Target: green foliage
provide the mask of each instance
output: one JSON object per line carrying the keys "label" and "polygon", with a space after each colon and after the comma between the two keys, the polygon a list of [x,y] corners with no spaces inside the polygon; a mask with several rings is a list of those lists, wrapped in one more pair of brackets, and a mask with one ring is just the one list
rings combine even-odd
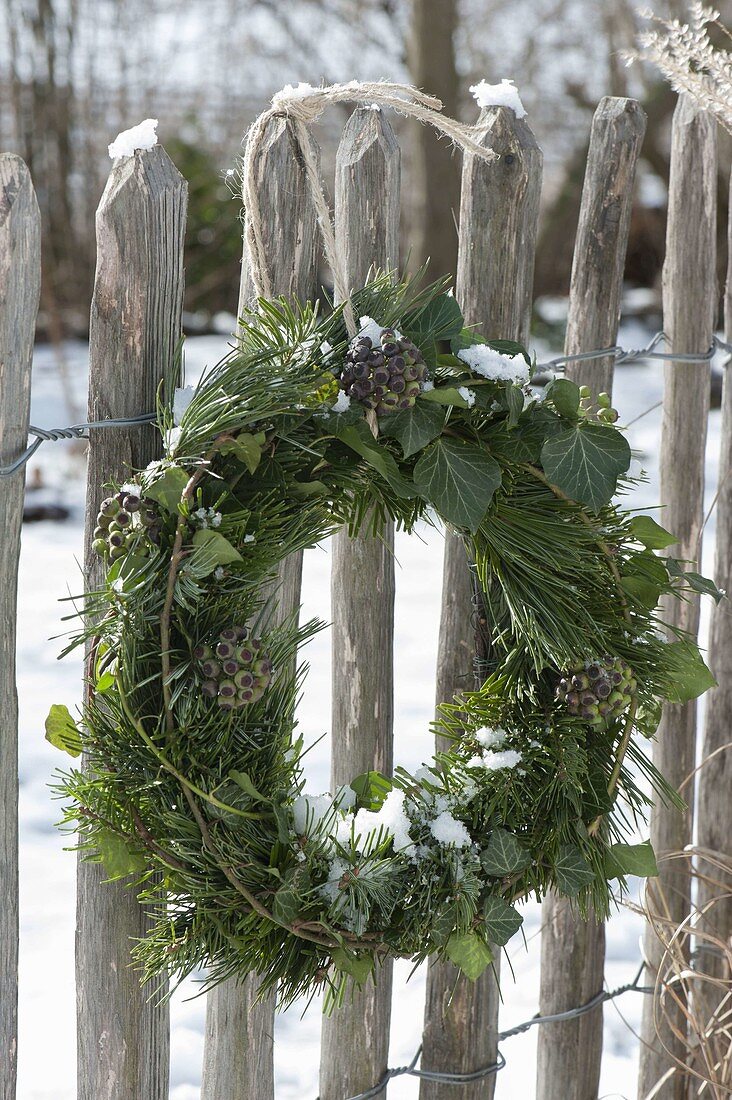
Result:
{"label": "green foliage", "polygon": [[654,851],[649,841],[641,844],[631,845],[620,843],[613,844],[608,849],[606,869],[609,877],[622,878],[628,875],[643,877],[654,877],[658,875],[658,868]]}
{"label": "green foliage", "polygon": [[[570,381],[557,380],[540,402],[512,377],[485,380],[438,346],[449,340],[453,352],[477,341],[443,283],[426,287],[385,273],[353,295],[354,312],[396,327],[423,352],[435,387],[422,392],[411,409],[370,419],[358,401],[336,414],[332,404],[349,339],[339,307],[322,318],[314,307],[262,300],[242,319],[240,343],[206,372],[180,422],[175,452],[138,475],[142,510],[152,511],[156,535],[141,550],[141,525],[133,523],[133,549],[109,567],[105,584],[87,596],[77,645],[95,645],[96,661],[79,730],[64,707],[51,710],[48,740],[89,760],[59,778],[68,826],[78,829],[84,855],[103,859],[110,877],[134,877],[150,910],[150,929],[134,951],[144,976],[208,970],[210,984],[253,971],[287,1003],[325,983],[327,1004],[336,1006],[392,955],[420,961],[437,951],[475,979],[522,923],[514,903],[555,889],[601,916],[609,910],[612,880],[655,868],[649,849],[629,843],[629,827],[648,810],[648,786],[679,804],[632,733],[652,737],[664,700],[690,699],[714,683],[695,646],[682,637],[668,645],[655,608],[659,597],[714,587],[673,560],[655,556],[671,537],[647,517],[631,517],[610,501],[630,455],[618,430],[589,420]],[[435,731],[451,744],[422,774],[365,772],[332,797],[306,798],[294,715],[305,671],[296,667],[298,651],[322,625],[282,617],[276,577],[285,557],[317,544],[342,525],[379,536],[389,518],[408,531],[421,521],[448,523],[462,536],[483,601],[490,644],[482,686],[443,706]],[[569,711],[556,694],[561,677],[607,655],[632,672],[633,708],[597,726]],[[173,422],[171,406],[162,401],[159,426],[164,437]],[[519,344],[491,345],[507,355],[525,355]],[[476,395],[472,408],[457,393],[465,385]]]}
{"label": "green foliage", "polygon": [[137,876],[146,869],[147,861],[141,853],[132,851],[124,838],[111,830],[102,828],[95,834],[95,841],[101,861],[110,880],[128,877]]}
{"label": "green foliage", "polygon": [[390,778],[377,771],[368,771],[354,778],[350,783],[350,787],[356,796],[359,806],[371,811],[378,810],[393,787],[393,783]]}
{"label": "green foliage", "polygon": [[581,891],[585,887],[593,881],[595,873],[580,849],[576,845],[562,845],[555,867],[558,888],[560,892],[570,897],[576,897]]}
{"label": "green foliage", "polygon": [[53,704],[45,721],[45,738],[50,744],[74,757],[78,757],[81,753],[83,748],[81,734],[68,709],[65,705]]}
{"label": "green foliage", "polygon": [[678,541],[676,536],[667,531],[649,516],[642,515],[633,517],[630,521],[629,526],[634,537],[649,549],[664,549]]}
{"label": "green foliage", "polygon": [[491,876],[500,877],[509,876],[526,868],[530,861],[530,855],[513,833],[501,828],[496,828],[492,833],[485,849],[481,852],[480,859],[484,871]]}
{"label": "green foliage", "polygon": [[545,442],[541,454],[543,468],[550,481],[571,498],[596,510],[609,503],[616,489],[619,476],[626,472],[630,464],[631,454],[627,440],[615,429],[584,421],[559,433]]}
{"label": "green foliage", "polygon": [[578,413],[581,398],[579,386],[568,378],[558,378],[549,383],[546,389],[546,395],[552,402],[561,415],[570,419],[575,418]]}
{"label": "green foliage", "polygon": [[395,413],[384,419],[381,429],[382,435],[395,438],[401,444],[403,456],[406,459],[419,452],[442,433],[445,421],[445,415],[443,410],[418,401],[413,408]]}
{"label": "green foliage", "polygon": [[242,561],[242,556],[232,543],[219,532],[206,528],[197,530],[192,539],[192,546],[196,549],[195,562],[200,576],[205,576],[212,572],[216,567]]}
{"label": "green foliage", "polygon": [[177,512],[179,502],[188,481],[188,477],[182,469],[176,466],[170,466],[163,471],[161,476],[146,488],[146,498],[158,503],[167,511],[173,513]]}
{"label": "green foliage", "polygon": [[451,935],[447,943],[446,952],[448,958],[456,966],[471,980],[477,980],[494,959],[489,947],[476,932]]}
{"label": "green foliage", "polygon": [[669,672],[668,697],[671,702],[685,703],[697,698],[710,688],[716,686],[716,680],[704,662],[695,644],[689,640],[683,639],[668,645],[665,650],[665,658]]}
{"label": "green foliage", "polygon": [[501,470],[497,462],[479,446],[459,440],[440,438],[429,446],[414,467],[415,484],[424,500],[434,505],[437,510],[448,522],[475,532],[485,515],[495,492],[501,483]]}
{"label": "green foliage", "polygon": [[523,918],[519,912],[499,895],[489,893],[483,901],[483,916],[485,924],[485,933],[490,942],[499,946],[505,946],[523,924]]}

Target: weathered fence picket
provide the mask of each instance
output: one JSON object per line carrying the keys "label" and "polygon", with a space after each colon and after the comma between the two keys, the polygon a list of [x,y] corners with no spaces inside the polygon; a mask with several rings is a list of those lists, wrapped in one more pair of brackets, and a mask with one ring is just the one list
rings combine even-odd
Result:
{"label": "weathered fence picket", "polygon": [[[16,658],[17,579],[25,478],[23,468],[9,478],[0,478],[0,631],[0,898],[0,1027],[0,1100],[15,1100],[18,1048],[17,1014],[18,930],[18,703],[16,687]],[[26,445],[30,405],[31,365],[40,287],[40,214],[28,168],[19,157],[9,154],[0,154],[0,408],[0,467],[16,458]]]}
{"label": "weathered fence picket", "polygon": [[[697,845],[700,853],[710,852],[710,860],[698,855],[698,895],[696,901],[701,929],[723,943],[732,943],[732,873],[720,867],[719,857],[730,863],[730,839],[732,835],[732,725],[732,616],[728,599],[713,607],[709,641],[709,665],[718,683],[707,696],[702,760],[712,761],[701,769],[698,792]],[[724,370],[721,415],[721,440],[718,477],[715,583],[723,592],[732,593],[732,376],[729,359]],[[700,973],[729,982],[732,978],[728,959],[708,941],[701,939],[696,942]],[[699,989],[701,1022],[710,1021],[715,1013],[723,1014],[725,990],[706,983]],[[732,341],[732,219],[731,215],[728,224],[728,265],[724,306],[725,338]],[[726,1083],[732,1085],[732,1067],[728,1067]],[[724,1051],[717,1048],[718,1056],[724,1057]],[[720,1034],[720,1046],[726,1038]]]}
{"label": "weathered fence picket", "polygon": [[[262,228],[269,265],[269,275],[273,293],[304,301],[314,298],[316,293],[316,223],[293,127],[282,117],[269,122],[256,168],[263,220]],[[274,1031],[275,995],[271,993],[257,1000],[259,986],[256,977],[251,976],[241,982],[229,980],[208,993],[201,1100],[272,1100],[274,1093],[273,1037]],[[296,553],[284,563],[279,576],[277,616],[286,618],[299,606],[302,574],[302,553]],[[254,295],[245,248],[239,299],[239,314],[252,303]]]}
{"label": "weathered fence picket", "polygon": [[[334,537],[331,587],[333,632],[332,682],[333,688],[331,776],[332,791],[371,768],[390,774],[393,766],[393,648],[395,583],[394,566],[394,529],[391,523],[378,539],[363,533],[351,540],[344,530]],[[400,151],[391,127],[380,110],[358,108],[344,128],[336,160],[335,214],[336,237],[350,287],[363,285],[372,264],[384,269],[398,265],[398,235],[400,196]],[[341,1100],[371,1087],[387,1069],[393,967],[390,961],[379,967],[376,984],[356,994],[335,1016],[324,1018],[320,1073],[320,1100]]]}
{"label": "weathered fence picket", "polygon": [[[183,289],[183,245],[188,187],[161,146],[115,162],[97,212],[97,264],[90,322],[89,419],[95,420],[136,415],[154,409],[158,384],[174,358],[180,338]],[[78,1098],[86,1100],[168,1100],[169,1029],[167,1004],[161,1004],[156,987],[141,986],[138,972],[129,965],[132,941],[143,934],[147,918],[134,893],[124,882],[106,883],[103,865],[79,859],[78,872],[77,927]],[[153,426],[91,430],[88,461],[85,545],[85,579],[91,590],[103,580],[104,564],[91,546],[95,519],[107,480],[144,466],[161,452],[160,440]]]}
{"label": "weathered fence picket", "polygon": [[[500,161],[489,163],[467,153],[463,166],[456,293],[467,324],[476,324],[487,338],[528,340],[543,156],[527,123],[506,108],[485,109],[478,123],[485,129],[480,143],[500,154]],[[469,1072],[496,1061],[499,996],[496,981],[500,958],[495,958],[495,972],[488,970],[475,984],[468,982],[451,963],[431,962],[428,972],[421,1067],[444,1072]],[[436,703],[448,702],[456,693],[473,687],[474,630],[472,623],[472,586],[463,543],[458,536],[447,531],[444,552],[442,606],[437,666]],[[491,1100],[497,1079],[492,1076],[461,1087],[460,1096],[466,1100]],[[422,1080],[419,1100],[448,1100],[455,1092],[455,1086]],[[445,739],[437,738],[437,750],[446,750]]]}
{"label": "weathered fence picket", "polygon": [[[593,120],[572,269],[565,353],[569,355],[614,345],[617,334],[636,165],[645,130],[645,114],[635,100],[606,97],[598,104]],[[576,916],[566,900],[550,892],[542,908],[540,1013],[547,1016],[585,1003],[602,990],[605,952],[605,926],[593,918],[586,922]],[[603,1008],[599,1005],[594,1011],[575,1020],[554,1024],[539,1031],[537,1057],[537,1100],[594,1100],[598,1091],[602,1053]],[[594,396],[612,390],[614,359],[609,357],[567,366],[566,375],[580,385],[587,385]]]}
{"label": "weathered fence picket", "polygon": [[[717,304],[716,267],[716,126],[711,117],[682,95],[674,113],[665,262],[663,276],[664,326],[672,352],[705,353],[712,341]],[[705,448],[709,403],[710,363],[674,361],[666,363],[660,459],[662,524],[678,538],[670,552],[696,566],[701,554]],[[672,1072],[677,1060],[684,1061],[686,1025],[682,1006],[668,1006],[669,1022],[657,1016],[654,997],[644,1001],[638,1096],[645,1100],[666,1074],[671,1074],[653,1094],[654,1100],[684,1100],[688,1084],[682,1073]],[[695,768],[696,703],[666,704],[654,747],[654,762],[672,786],[678,787]],[[691,913],[690,874],[686,861],[661,864],[659,878],[647,880],[646,897],[650,912],[659,914],[659,927],[664,938]],[[693,789],[688,785],[684,793],[689,806],[685,813],[657,802],[651,817],[651,840],[658,857],[681,851],[692,841]],[[696,637],[699,620],[699,599],[688,597],[683,601],[667,600],[662,610],[666,621]],[[664,950],[653,921],[647,928],[644,943],[649,984],[654,983]]]}

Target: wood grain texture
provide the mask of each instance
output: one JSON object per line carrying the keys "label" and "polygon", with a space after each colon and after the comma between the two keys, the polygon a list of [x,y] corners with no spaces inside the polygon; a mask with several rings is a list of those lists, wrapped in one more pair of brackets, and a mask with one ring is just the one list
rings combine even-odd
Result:
{"label": "wood grain texture", "polygon": [[[274,1030],[275,996],[273,992],[257,1000],[259,982],[254,974],[239,982],[230,980],[216,987],[207,996],[206,1028],[201,1099],[209,1100],[274,1100]],[[316,297],[316,221],[308,191],[298,144],[291,125],[281,118],[272,119],[267,129],[256,168],[273,293],[304,301]],[[302,552],[285,559],[280,568],[278,588],[279,598],[278,617],[286,617],[300,605],[302,573]],[[253,289],[245,250],[240,287],[239,314],[252,303]]]}
{"label": "wood grain texture", "polygon": [[[729,597],[712,608],[708,661],[718,685],[707,694],[702,761],[717,755],[700,773],[698,790],[697,843],[700,848],[723,854],[728,863],[732,858],[732,748],[727,747],[732,740],[732,605]],[[721,416],[721,440],[718,477],[718,495],[716,515],[716,544],[715,581],[724,592],[732,593],[732,376],[729,360],[724,373]],[[708,875],[720,885],[699,879],[697,903],[700,914],[699,924],[704,931],[727,943],[732,942],[732,876],[700,857],[697,862],[702,876]],[[698,967],[701,972],[729,982],[732,978],[729,962],[700,938],[695,945],[699,955]],[[732,216],[728,225],[728,266],[724,308],[726,340],[732,340]],[[708,985],[699,992],[704,1001],[704,1020],[720,1009],[725,992]]]}
{"label": "wood grain texture", "polygon": [[[572,269],[565,350],[568,355],[614,344],[619,320],[624,269],[633,199],[636,166],[646,127],[646,115],[638,102],[633,99],[606,97],[600,101],[593,118]],[[576,365],[567,369],[567,376],[590,388],[593,393],[610,392],[615,359],[610,357]]]}
{"label": "wood grain texture", "polygon": [[[665,264],[663,271],[664,329],[674,352],[703,352],[711,345],[717,304],[716,269],[716,123],[682,96],[674,112]],[[667,362],[665,366],[663,412],[660,456],[662,523],[679,538],[669,552],[690,562],[694,570],[700,556],[703,515],[704,461],[709,403],[710,368],[708,363]],[[654,746],[654,762],[671,785],[677,788],[695,767],[696,729],[696,702],[683,705],[666,705]],[[663,1049],[663,1043],[679,1058],[684,1058],[684,1042],[674,1037],[666,1024],[659,1023],[660,1043],[654,1019],[654,998],[644,998],[638,1096],[643,1100],[674,1062]],[[657,803],[651,816],[651,841],[659,858],[682,849],[692,841],[692,789],[688,785],[684,792],[689,808],[685,813]],[[674,927],[690,912],[690,876],[680,861],[672,866],[662,866],[659,878],[647,881],[647,902],[656,911],[662,894]],[[662,608],[663,619],[695,637],[699,627],[699,600],[687,597],[683,601],[667,600]],[[654,983],[663,950],[652,927],[647,925],[643,950],[648,963],[646,983]],[[654,1094],[654,1100],[682,1100],[686,1095],[686,1081],[678,1072]],[[673,1023],[684,1032],[683,1016],[679,1009]]]}
{"label": "wood grain texture", "polygon": [[[157,386],[174,357],[180,336],[183,289],[183,243],[188,186],[160,146],[115,162],[97,212],[97,264],[90,322],[89,419],[94,420],[134,415],[154,409]],[[144,934],[147,917],[134,892],[120,883],[106,884],[102,864],[78,861],[76,956],[78,1027],[78,1100],[168,1100],[169,1027],[167,1006],[156,1003],[154,986],[141,987],[138,974],[130,965],[131,942]],[[87,587],[94,588],[103,580],[104,565],[91,547],[92,533],[106,481],[143,467],[160,453],[160,439],[152,425],[140,428],[96,430],[90,433],[85,536],[85,574]]]}
{"label": "wood grain texture", "polygon": [[[479,325],[485,337],[527,340],[532,297],[534,260],[542,171],[542,155],[530,127],[507,108],[491,108],[481,112],[482,144],[501,154],[501,160],[489,164],[469,154],[465,157],[462,179],[457,287],[456,292],[467,323]],[[499,995],[494,974],[490,969],[475,983],[468,982],[452,964],[432,961],[428,971],[421,1066],[431,1070],[469,1072],[496,1060]],[[448,701],[459,691],[473,687],[474,632],[472,625],[472,587],[463,540],[447,531],[444,556],[442,606],[437,666],[436,703]],[[459,1088],[461,1100],[491,1100],[497,1079],[493,1076]],[[452,1100],[456,1087],[422,1080],[419,1100]],[[436,749],[445,751],[448,743],[438,737]]]}
{"label": "wood grain texture", "polygon": [[[365,770],[376,769],[390,775],[393,765],[393,644],[395,587],[393,523],[388,525],[381,539],[360,535],[350,540],[344,530],[334,537],[331,585],[333,632],[332,657],[332,740],[331,773],[332,791]],[[347,122],[339,145],[336,164],[335,211],[336,238],[350,286],[362,286],[372,265],[385,269],[397,263],[400,192],[400,152],[391,127],[381,112],[358,108]],[[392,966],[388,961],[378,973],[376,984],[355,995],[353,1002],[323,1021],[320,1078],[320,1100],[340,1100],[374,1086],[387,1068],[391,1008]]]}
{"label": "wood grain texture", "polygon": [[[636,100],[606,97],[600,102],[593,119],[573,261],[565,352],[569,354],[612,345],[616,341],[636,168],[646,124],[645,114]],[[558,1013],[586,1002],[602,989],[605,953],[605,926],[594,919],[586,922],[574,915],[564,899],[551,892],[543,904],[540,1014]],[[602,1058],[603,1008],[599,1008],[575,1020],[539,1029],[537,1056],[537,1100],[552,1100],[556,1095],[571,1100],[593,1100],[597,1095]],[[612,393],[614,358],[567,365],[566,375],[580,385],[588,385],[594,397],[601,392]]]}
{"label": "wood grain texture", "polygon": [[[18,705],[16,685],[16,646],[17,582],[24,495],[25,471],[21,470],[0,480],[0,725],[0,955],[0,1100],[14,1100],[16,1093],[17,1061],[18,953]],[[0,466],[8,464],[26,448],[29,417],[32,356],[41,277],[40,214],[28,168],[19,157],[4,153],[0,157]]]}

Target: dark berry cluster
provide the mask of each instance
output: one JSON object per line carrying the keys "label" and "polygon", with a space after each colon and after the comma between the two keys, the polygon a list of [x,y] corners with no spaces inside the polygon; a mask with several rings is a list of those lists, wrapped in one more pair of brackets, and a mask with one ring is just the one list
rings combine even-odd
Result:
{"label": "dark berry cluster", "polygon": [[597,728],[604,726],[621,715],[630,704],[637,690],[637,682],[628,663],[621,658],[606,655],[601,659],[578,665],[559,681],[556,691],[556,698],[565,704],[569,714],[585,719]]}
{"label": "dark berry cluster", "polygon": [[[139,495],[132,491],[122,490],[115,495],[102,500],[94,529],[92,546],[100,555],[113,561],[125,556],[132,545],[143,531],[148,542],[158,544],[160,535],[161,520],[157,509],[142,502]],[[144,542],[141,546],[144,552]]]}
{"label": "dark berry cluster", "polygon": [[201,688],[204,697],[215,701],[222,709],[233,710],[258,701],[270,683],[272,672],[272,662],[263,649],[261,639],[251,637],[247,628],[235,626],[222,630],[215,645],[199,644],[194,650],[193,655],[203,680]]}
{"label": "dark berry cluster", "polygon": [[427,367],[418,348],[409,340],[398,337],[394,330],[389,328],[382,330],[378,344],[367,336],[360,336],[353,341],[347,353],[341,377],[341,384],[346,394],[382,415],[389,412],[408,409],[412,407],[428,374]]}

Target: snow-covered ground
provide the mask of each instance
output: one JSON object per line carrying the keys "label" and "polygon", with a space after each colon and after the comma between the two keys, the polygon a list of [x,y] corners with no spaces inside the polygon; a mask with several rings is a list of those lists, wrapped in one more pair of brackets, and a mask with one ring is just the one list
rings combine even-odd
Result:
{"label": "snow-covered ground", "polygon": [[[25,525],[21,555],[18,637],[18,683],[20,703],[21,935],[19,1100],[71,1100],[75,1095],[74,899],[75,855],[64,851],[65,840],[53,827],[60,813],[48,785],[61,758],[44,739],[44,720],[51,703],[77,704],[81,674],[78,659],[56,660],[68,605],[57,600],[81,592],[79,562],[82,550],[83,472],[79,459],[66,444],[46,444],[33,463],[59,491],[72,513],[69,522]],[[431,757],[430,735],[442,565],[441,535],[425,529],[420,536],[397,539],[396,678],[396,761],[410,768]],[[277,1100],[311,1100],[317,1093],[320,1018],[317,1003],[304,1014],[297,1006],[278,1018],[276,1033]],[[191,982],[173,1000],[171,1100],[199,1100],[205,1005]],[[641,996],[632,993],[605,1007],[605,1044],[601,1097],[634,1097],[638,1042],[632,1030],[640,1024]],[[504,966],[502,1025],[507,1028],[534,1015],[538,1005],[540,909],[532,903],[524,907],[526,947],[518,937],[509,947],[515,983]],[[395,994],[390,1062],[401,1065],[411,1060],[420,1038],[424,985],[423,970],[407,982],[408,964],[399,962],[395,969]],[[310,678],[299,716],[307,740],[315,740],[328,730],[330,706],[329,634],[325,631],[309,645]],[[625,423],[656,403],[661,397],[662,363],[622,367],[617,374],[615,402]],[[623,909],[609,922],[606,978],[610,988],[630,980],[638,966],[640,919]],[[502,1048],[508,1063],[498,1078],[498,1097],[533,1097],[537,1028],[527,1034],[507,1041]],[[68,423],[52,354],[42,347],[35,360],[32,421],[45,427]],[[646,506],[657,500],[657,456],[661,410],[655,410],[630,428],[630,439],[652,481],[639,489],[633,503]],[[327,545],[305,555],[304,615],[329,617],[329,555]],[[186,342],[189,381],[226,349],[221,337],[197,337]],[[328,788],[328,737],[306,757],[312,791]],[[707,469],[708,500],[714,497],[719,447],[719,412],[711,413]],[[84,404],[85,347],[68,347],[70,373],[79,403]],[[418,1081],[402,1077],[388,1090],[392,1100],[412,1100],[418,1096]],[[649,334],[634,322],[624,325],[620,340],[626,346],[643,346]],[[705,531],[705,569],[712,568],[714,516]]]}

